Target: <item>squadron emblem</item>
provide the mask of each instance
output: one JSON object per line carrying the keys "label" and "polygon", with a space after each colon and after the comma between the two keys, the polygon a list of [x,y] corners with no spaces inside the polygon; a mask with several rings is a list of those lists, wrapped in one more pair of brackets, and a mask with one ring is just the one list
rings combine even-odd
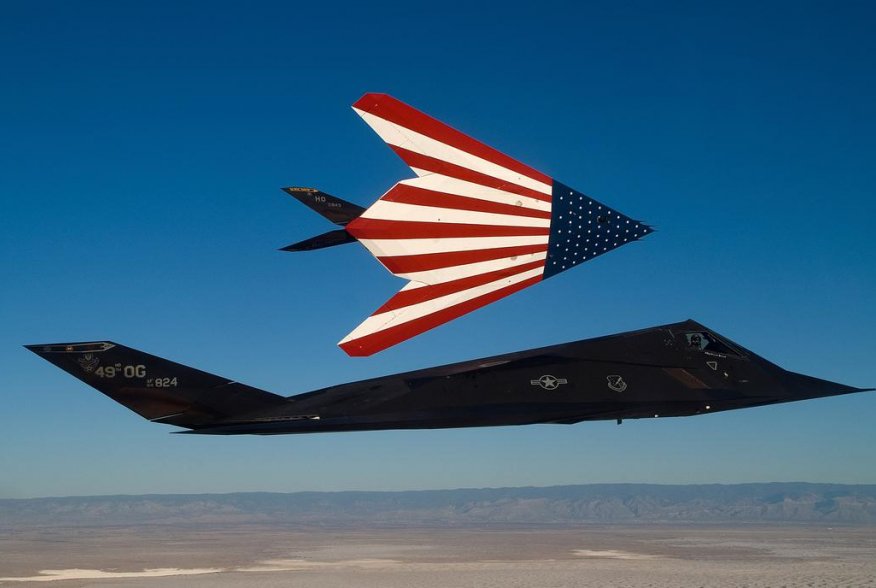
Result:
{"label": "squadron emblem", "polygon": [[609,375],[607,377],[608,387],[612,390],[618,392],[622,392],[627,389],[627,384],[620,375]]}
{"label": "squadron emblem", "polygon": [[86,373],[92,373],[99,363],[99,358],[95,357],[92,353],[87,353],[80,357],[77,361]]}

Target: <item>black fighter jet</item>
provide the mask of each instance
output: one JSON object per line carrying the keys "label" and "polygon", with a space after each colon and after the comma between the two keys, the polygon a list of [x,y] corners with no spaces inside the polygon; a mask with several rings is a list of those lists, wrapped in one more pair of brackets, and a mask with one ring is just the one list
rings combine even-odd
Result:
{"label": "black fighter jet", "polygon": [[190,429],[179,432],[202,434],[281,434],[394,429],[417,429],[516,425],[543,423],[570,424],[584,421],[686,416],[865,391],[857,388],[786,371],[690,319],[684,322],[333,386],[287,398],[106,341],[33,345],[27,348],[149,420]]}

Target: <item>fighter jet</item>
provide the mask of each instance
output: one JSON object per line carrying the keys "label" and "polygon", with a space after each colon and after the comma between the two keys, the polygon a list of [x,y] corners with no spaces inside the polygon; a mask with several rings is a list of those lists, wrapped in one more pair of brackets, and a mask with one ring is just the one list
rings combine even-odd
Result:
{"label": "fighter jet", "polygon": [[418,177],[398,182],[367,209],[314,188],[292,187],[284,190],[340,228],[282,248],[286,251],[306,251],[359,241],[392,273],[409,282],[338,344],[350,356],[369,356],[649,234],[654,229],[470,137],[386,94],[368,93],[352,106]]}
{"label": "fighter jet", "polygon": [[150,421],[189,429],[183,433],[228,435],[239,434],[283,434],[397,429],[423,429],[519,425],[543,423],[568,424],[586,421],[688,416],[865,391],[857,388],[786,371],[698,323],[691,320],[683,322],[333,386],[287,398],[106,341],[32,345],[27,348]]}

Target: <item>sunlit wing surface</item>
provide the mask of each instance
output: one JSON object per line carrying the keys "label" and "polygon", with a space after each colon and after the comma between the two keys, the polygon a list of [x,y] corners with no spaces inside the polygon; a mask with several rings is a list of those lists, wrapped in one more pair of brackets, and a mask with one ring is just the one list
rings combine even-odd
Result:
{"label": "sunlit wing surface", "polygon": [[653,229],[607,206],[385,94],[366,94],[352,107],[411,168],[418,177],[399,182],[344,229],[362,243],[391,273],[410,281],[338,344],[351,356],[366,356],[380,351],[648,234]]}

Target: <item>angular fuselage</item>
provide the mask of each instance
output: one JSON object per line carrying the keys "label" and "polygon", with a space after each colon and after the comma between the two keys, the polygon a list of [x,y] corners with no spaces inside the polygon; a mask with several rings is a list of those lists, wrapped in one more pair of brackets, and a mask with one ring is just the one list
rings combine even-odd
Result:
{"label": "angular fuselage", "polygon": [[855,392],[860,389],[800,375],[782,369],[690,320],[670,325],[499,356],[335,386],[289,398],[287,405],[194,429],[191,433],[214,434],[277,434],[364,430],[489,426],[686,416]]}

